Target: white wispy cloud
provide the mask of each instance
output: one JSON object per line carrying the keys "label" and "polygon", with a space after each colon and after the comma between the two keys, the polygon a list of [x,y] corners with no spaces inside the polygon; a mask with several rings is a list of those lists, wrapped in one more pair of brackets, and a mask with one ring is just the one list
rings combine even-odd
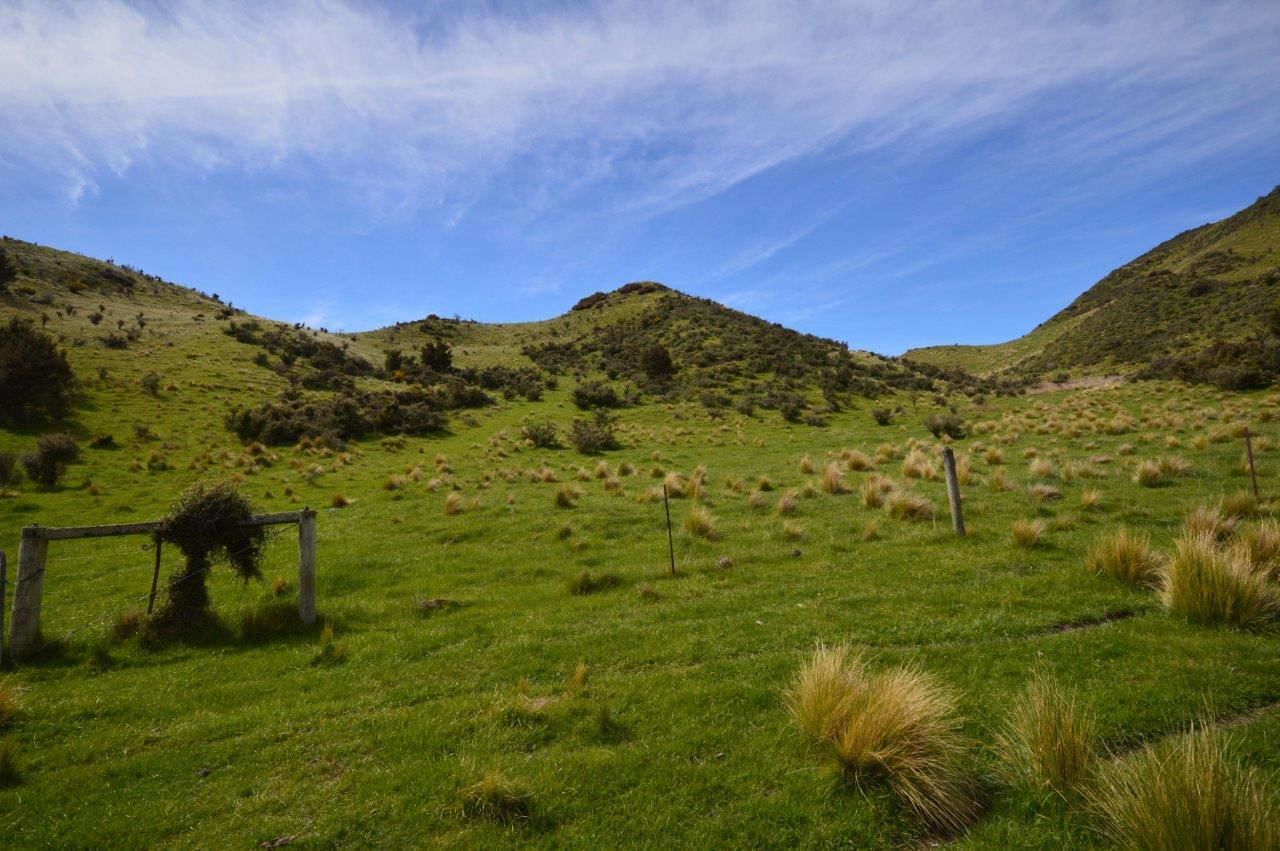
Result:
{"label": "white wispy cloud", "polygon": [[71,198],[92,190],[105,174],[125,174],[140,161],[196,171],[318,169],[375,208],[441,206],[451,222],[479,196],[498,195],[534,209],[599,189],[618,210],[658,211],[699,200],[798,156],[842,156],[892,144],[923,149],[1035,118],[1023,132],[1031,144],[1081,158],[1198,156],[1280,131],[1279,3],[1267,2],[1006,3],[957,0],[825,2],[612,2],[506,15],[492,7],[453,6],[435,16],[412,18],[346,0],[208,3],[182,0],[165,7],[112,0],[14,0],[0,6],[0,184],[17,171],[45,174]]}

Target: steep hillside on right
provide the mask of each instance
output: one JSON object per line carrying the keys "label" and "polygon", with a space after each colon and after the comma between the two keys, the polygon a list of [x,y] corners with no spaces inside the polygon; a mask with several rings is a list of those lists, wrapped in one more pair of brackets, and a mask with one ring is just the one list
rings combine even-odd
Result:
{"label": "steep hillside on right", "polygon": [[1022,338],[993,346],[940,346],[910,350],[905,357],[945,367],[958,367],[981,374],[1001,373],[1031,377],[1071,373],[1117,372],[1156,377],[1175,377],[1235,390],[1266,386],[1280,380],[1280,191],[1278,187],[1246,209],[1226,219],[1182,233],[1106,276],[1067,307]]}

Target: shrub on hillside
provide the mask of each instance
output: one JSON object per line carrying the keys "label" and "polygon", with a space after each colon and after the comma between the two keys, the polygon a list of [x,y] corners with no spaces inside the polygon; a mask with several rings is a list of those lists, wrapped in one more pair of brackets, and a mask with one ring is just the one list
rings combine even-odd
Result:
{"label": "shrub on hillside", "polygon": [[965,438],[967,433],[963,420],[954,415],[931,414],[925,421],[926,429],[936,438],[940,438],[944,435],[956,440],[961,440]]}
{"label": "shrub on hillside", "polygon": [[53,488],[64,473],[68,465],[78,459],[80,451],[74,440],[68,434],[49,434],[40,437],[35,450],[25,453],[22,458],[22,464],[29,478],[47,488]]}
{"label": "shrub on hillside", "polygon": [[264,403],[254,408],[234,409],[227,417],[227,426],[244,441],[254,440],[270,445],[294,443],[304,438],[317,439],[337,444],[375,433],[390,435],[408,434],[421,435],[439,431],[448,423],[446,410],[482,400],[468,395],[460,397],[448,395],[437,388],[414,388],[397,391],[363,391],[344,393],[331,397],[311,397],[289,390],[276,401]]}
{"label": "shrub on hillside", "polygon": [[65,354],[57,348],[53,339],[35,327],[33,323],[14,317],[0,327],[0,401],[0,421],[24,422],[59,418],[64,414],[69,404],[74,384],[74,376]]}
{"label": "shrub on hillside", "polygon": [[594,410],[600,408],[616,408],[622,406],[622,401],[617,392],[612,386],[596,381],[586,381],[578,384],[571,394],[571,400],[575,406],[582,410]]}
{"label": "shrub on hillside", "polygon": [[583,454],[589,454],[618,448],[619,445],[614,431],[612,418],[603,410],[598,410],[591,420],[575,418],[570,428],[568,439],[577,451]]}
{"label": "shrub on hillside", "polygon": [[161,522],[157,534],[160,540],[175,545],[183,555],[186,564],[171,576],[166,589],[166,601],[153,619],[156,626],[180,631],[207,622],[210,606],[207,585],[207,575],[216,561],[225,561],[242,581],[261,577],[260,565],[266,541],[266,527],[244,525],[254,515],[251,503],[230,481],[214,483],[197,482],[180,495]]}
{"label": "shrub on hillside", "polygon": [[555,448],[559,446],[558,430],[554,423],[548,422],[530,422],[522,426],[521,431],[523,437],[528,440],[537,448]]}
{"label": "shrub on hillside", "polygon": [[19,466],[19,458],[15,453],[7,452],[0,452],[0,494],[17,485],[21,478],[21,470]]}

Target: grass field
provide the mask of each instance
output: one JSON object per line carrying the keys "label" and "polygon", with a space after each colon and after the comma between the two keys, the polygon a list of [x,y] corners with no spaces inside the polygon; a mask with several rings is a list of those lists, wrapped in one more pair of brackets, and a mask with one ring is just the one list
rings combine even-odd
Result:
{"label": "grass field", "polygon": [[[8,732],[16,744],[20,783],[0,791],[0,829],[7,845],[241,845],[292,836],[305,845],[846,845],[852,847],[917,842],[922,830],[876,787],[861,794],[842,780],[790,725],[780,695],[816,641],[864,646],[879,665],[912,662],[935,674],[959,695],[971,772],[983,790],[981,819],[958,840],[974,847],[1088,847],[1098,840],[1088,813],[1044,795],[1003,786],[990,745],[1011,701],[1035,671],[1074,687],[1093,706],[1106,744],[1121,751],[1179,731],[1206,714],[1230,727],[1232,754],[1267,771],[1274,785],[1280,755],[1280,638],[1192,624],[1165,612],[1151,591],[1130,589],[1084,569],[1086,551],[1101,535],[1121,523],[1147,532],[1167,550],[1184,513],[1195,506],[1249,486],[1240,469],[1241,442],[1228,435],[1244,419],[1265,436],[1259,454],[1264,491],[1275,493],[1277,458],[1274,396],[1216,396],[1170,384],[1007,401],[964,411],[971,424],[991,422],[955,445],[971,470],[965,487],[969,536],[951,537],[940,483],[903,476],[903,458],[883,449],[874,466],[935,506],[933,523],[897,519],[863,506],[857,489],[870,472],[846,472],[849,493],[829,494],[818,486],[821,466],[852,448],[874,458],[883,444],[900,456],[928,435],[906,415],[903,426],[877,427],[863,409],[835,417],[830,428],[786,425],[776,416],[715,422],[698,406],[646,405],[623,413],[623,449],[594,458],[520,445],[518,426],[531,412],[563,422],[573,413],[561,390],[537,404],[509,402],[459,423],[443,438],[369,441],[343,456],[274,449],[262,470],[226,434],[200,433],[180,397],[148,400],[145,415],[173,470],[133,469],[152,441],[89,453],[54,494],[29,490],[0,502],[0,540],[15,545],[20,527],[155,518],[188,482],[211,473],[239,473],[246,491],[264,511],[306,504],[323,509],[319,522],[319,609],[332,628],[337,661],[314,665],[322,643],[320,632],[289,627],[293,590],[276,597],[268,584],[242,587],[223,571],[213,588],[219,614],[227,626],[204,643],[145,650],[132,641],[111,645],[108,660],[94,659],[112,620],[82,631],[4,678],[21,711]],[[134,539],[53,543],[46,582],[45,634],[52,638],[128,606],[148,588],[150,557]],[[715,540],[683,531],[693,499],[673,500],[678,576],[668,576],[662,501],[646,501],[658,470],[689,475],[702,465]],[[497,771],[522,795],[515,820],[487,818],[467,803],[467,789]],[[1149,489],[1130,477],[1139,460],[1175,455],[1191,463],[1189,474]],[[266,577],[293,579],[293,542],[287,537],[271,545]],[[1020,519],[1044,521],[1043,536],[1033,548],[1016,545],[1011,526]],[[213,446],[228,450],[228,469],[189,470]],[[580,572],[614,578],[596,593],[569,593]],[[1040,504],[1027,491],[1035,481],[1058,488],[1063,497]],[[555,495],[565,485],[579,490],[573,509],[557,507]],[[1034,477],[1026,456],[1033,448],[1054,470]],[[445,514],[446,493],[456,488],[463,510]],[[459,606],[422,611],[418,603],[443,598]],[[792,490],[796,509],[782,516],[776,506]],[[1101,493],[1094,510],[1082,507],[1081,492]],[[347,508],[328,509],[335,493],[350,498]],[[763,475],[774,489],[750,496]],[[1003,463],[989,464],[986,449],[999,449]]]}
{"label": "grass field", "polygon": [[[1091,550],[1122,526],[1170,557],[1188,512],[1229,497],[1242,515],[1232,541],[1270,530],[1280,481],[1280,397],[1149,382],[1011,398],[913,395],[854,401],[820,427],[788,423],[777,413],[654,400],[616,411],[621,448],[595,456],[531,446],[520,433],[526,421],[553,421],[563,432],[576,415],[569,376],[535,402],[514,400],[451,415],[449,430],[431,437],[371,438],[337,449],[244,446],[223,425],[229,408],[276,398],[289,382],[221,329],[218,303],[167,285],[141,283],[108,299],[90,285],[102,264],[54,253],[41,278],[23,277],[0,307],[37,320],[64,345],[81,387],[68,428],[84,452],[54,490],[23,483],[0,499],[0,539],[14,575],[20,527],[158,519],[191,482],[231,476],[261,511],[319,510],[318,625],[297,625],[295,532],[283,527],[267,549],[263,581],[241,585],[221,566],[210,584],[221,627],[182,644],[116,638],[117,627],[145,605],[153,556],[142,537],[52,543],[46,570],[42,654],[0,672],[0,846],[17,847],[425,846],[887,847],[941,840],[880,778],[844,775],[790,720],[787,691],[818,643],[851,646],[873,672],[912,666],[953,697],[960,717],[957,766],[976,805],[949,839],[965,847],[1106,847],[1117,842],[1090,796],[1094,775],[1068,793],[1019,781],[1004,749],[1009,715],[1032,680],[1072,693],[1095,717],[1102,766],[1129,765],[1143,744],[1174,743],[1195,722],[1222,733],[1230,761],[1257,770],[1264,797],[1274,802],[1280,774],[1280,640],[1273,611],[1248,630],[1194,623],[1164,607],[1157,592],[1090,571]],[[599,315],[583,310],[549,322],[501,326],[449,324],[460,364],[524,366],[523,343],[587,330]],[[951,405],[969,433],[956,441],[969,535],[951,535],[937,443],[923,422]],[[376,363],[385,348],[426,342],[420,324],[331,339]],[[1246,424],[1255,437],[1263,504],[1249,506],[1241,435]],[[0,429],[0,452],[29,450],[44,427]],[[677,573],[671,576],[661,486],[680,492],[671,503]],[[105,348],[99,335],[132,322],[140,331],[126,349]],[[902,409],[891,426],[876,426],[871,408]],[[179,568],[176,551],[164,549],[164,575]],[[111,434],[112,448],[90,448],[93,437]]]}

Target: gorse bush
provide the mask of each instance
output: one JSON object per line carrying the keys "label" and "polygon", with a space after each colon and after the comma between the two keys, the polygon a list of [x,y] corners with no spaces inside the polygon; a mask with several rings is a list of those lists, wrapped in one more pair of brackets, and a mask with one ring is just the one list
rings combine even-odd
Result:
{"label": "gorse bush", "polygon": [[620,448],[614,429],[613,419],[602,409],[597,411],[591,420],[575,418],[570,427],[568,439],[575,449],[582,454],[590,454]]}
{"label": "gorse bush", "polygon": [[28,478],[47,488],[55,487],[69,465],[79,459],[80,452],[79,447],[68,434],[50,434],[39,437],[35,451],[26,452],[21,459]]}
{"label": "gorse bush", "polygon": [[571,393],[570,398],[574,405],[582,410],[591,411],[600,408],[616,408],[622,406],[623,401],[617,392],[612,386],[596,381],[585,381],[578,384]]}
{"label": "gorse bush", "polygon": [[1239,767],[1226,757],[1221,737],[1205,725],[1166,743],[1148,745],[1102,770],[1090,796],[1092,806],[1101,818],[1104,834],[1116,847],[1158,851],[1169,849],[1240,849],[1246,851],[1280,848],[1280,810],[1256,772]]}
{"label": "gorse bush", "polygon": [[159,539],[176,546],[184,557],[185,565],[172,575],[166,589],[166,600],[154,619],[157,624],[168,628],[183,629],[200,625],[208,620],[210,604],[207,587],[207,575],[215,561],[225,561],[242,581],[261,577],[260,566],[266,542],[265,527],[245,525],[253,517],[253,508],[248,499],[229,480],[215,483],[198,482],[187,489],[173,504],[157,532]]}
{"label": "gorse bush", "polygon": [[968,434],[964,423],[959,417],[952,415],[932,414],[925,421],[925,428],[936,438],[946,436],[956,440],[964,439]]}
{"label": "gorse bush", "polygon": [[906,806],[933,829],[949,833],[959,832],[976,816],[978,805],[974,786],[961,765],[965,750],[954,700],[928,673],[912,668],[895,668],[875,673],[869,670],[862,656],[844,646],[818,647],[809,661],[801,667],[785,696],[787,708],[796,725],[835,759],[844,775],[859,788],[878,782],[886,783]]}
{"label": "gorse bush", "polygon": [[0,423],[9,422],[22,423],[63,417],[69,406],[75,384],[74,375],[65,355],[56,345],[53,339],[38,329],[31,322],[14,317],[0,327],[0,407]]}
{"label": "gorse bush", "polygon": [[553,422],[531,422],[524,424],[521,428],[521,435],[535,447],[540,448],[555,448],[559,446],[558,430]]}
{"label": "gorse bush", "polygon": [[410,388],[398,391],[365,391],[340,393],[331,397],[311,396],[288,390],[276,401],[264,403],[255,408],[235,409],[227,416],[226,425],[244,441],[257,441],[270,445],[295,443],[304,439],[320,440],[336,445],[375,433],[387,435],[427,435],[443,429],[448,421],[446,411],[462,407],[473,407],[493,402],[486,395],[481,399],[468,392],[455,396],[441,389]]}
{"label": "gorse bush", "polygon": [[1042,675],[1037,675],[1029,683],[1025,691],[1013,706],[1003,728],[996,737],[996,747],[1001,758],[1000,769],[1009,782],[1037,791],[1049,791],[1065,797],[1079,789],[1093,768],[1098,749],[1096,722],[1090,714],[1080,706],[1076,696]]}

